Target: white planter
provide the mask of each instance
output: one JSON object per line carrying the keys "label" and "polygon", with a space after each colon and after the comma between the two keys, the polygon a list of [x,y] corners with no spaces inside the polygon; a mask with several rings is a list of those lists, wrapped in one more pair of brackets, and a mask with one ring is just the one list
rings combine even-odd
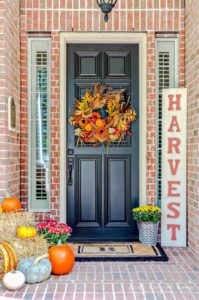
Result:
{"label": "white planter", "polygon": [[158,234],[159,222],[155,224],[152,222],[137,222],[138,227],[139,231],[139,239],[141,243],[145,246],[155,246],[157,243]]}

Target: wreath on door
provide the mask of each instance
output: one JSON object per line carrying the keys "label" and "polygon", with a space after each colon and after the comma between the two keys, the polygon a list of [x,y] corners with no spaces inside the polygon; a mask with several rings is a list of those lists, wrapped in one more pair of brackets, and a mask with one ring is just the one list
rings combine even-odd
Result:
{"label": "wreath on door", "polygon": [[131,125],[136,119],[136,112],[130,102],[130,98],[127,94],[125,89],[120,89],[116,91],[102,84],[95,84],[92,89],[86,89],[85,93],[80,100],[75,99],[74,106],[74,110],[70,113],[71,115],[69,119],[71,125],[74,126],[74,133],[77,138],[77,145],[91,144],[96,147],[102,144],[109,146],[117,143],[119,144],[124,143],[126,135],[132,136]]}

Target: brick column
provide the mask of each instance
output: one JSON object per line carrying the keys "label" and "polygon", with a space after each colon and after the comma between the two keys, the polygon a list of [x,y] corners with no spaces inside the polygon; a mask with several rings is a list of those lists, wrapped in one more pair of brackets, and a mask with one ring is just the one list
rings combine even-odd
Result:
{"label": "brick column", "polygon": [[[20,190],[20,160],[19,162],[20,154],[20,125],[19,127],[20,119],[20,61],[19,57],[20,53],[19,22],[19,0],[1,0],[0,3],[0,199],[5,198],[5,191],[7,191],[13,195],[19,196]],[[13,96],[16,106],[16,130],[8,130],[8,97]]]}

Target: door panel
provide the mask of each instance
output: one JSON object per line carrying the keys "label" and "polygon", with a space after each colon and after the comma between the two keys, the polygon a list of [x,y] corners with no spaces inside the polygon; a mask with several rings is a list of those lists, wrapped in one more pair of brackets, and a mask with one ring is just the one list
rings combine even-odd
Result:
{"label": "door panel", "polygon": [[131,223],[129,219],[128,219],[130,207],[129,203],[130,193],[131,178],[130,169],[130,156],[120,155],[107,155],[105,158],[105,162],[106,166],[105,173],[106,184],[105,189],[105,200],[106,206],[105,210],[107,211],[107,222],[106,226],[111,227],[129,227]]}
{"label": "door panel", "polygon": [[[67,184],[67,222],[73,228],[73,232],[71,240],[81,241],[94,240],[131,240],[137,238],[137,227],[135,223],[132,219],[132,214],[131,209],[139,204],[139,200],[139,113],[137,119],[132,126],[133,137],[127,136],[125,143],[120,145],[116,144],[112,145],[108,150],[103,146],[96,148],[91,145],[77,146],[74,134],[74,128],[68,124],[67,129],[68,166],[74,161],[74,165],[72,170],[68,168],[68,177],[72,176],[70,183]],[[114,45],[96,44],[92,45],[76,44],[67,45],[67,119],[69,119],[70,113],[73,107],[75,97],[79,99],[85,92],[86,88],[91,88],[96,83],[101,83],[106,84],[114,89],[124,88],[131,97],[131,102],[138,114],[139,106],[139,68],[138,45]]]}
{"label": "door panel", "polygon": [[[76,213],[76,222],[75,226],[80,227],[86,227],[84,226],[93,227],[101,227],[101,208],[102,202],[101,187],[102,183],[101,182],[102,174],[101,167],[102,165],[101,160],[101,156],[91,155],[77,155],[75,163],[76,167],[75,173],[76,183],[75,181],[76,192],[75,197],[76,203],[75,207]],[[92,185],[90,184],[92,181]]]}
{"label": "door panel", "polygon": [[117,78],[119,77],[121,79],[126,78],[126,79],[130,78],[130,52],[117,52],[113,51],[115,52],[105,52],[105,77],[106,79]]}

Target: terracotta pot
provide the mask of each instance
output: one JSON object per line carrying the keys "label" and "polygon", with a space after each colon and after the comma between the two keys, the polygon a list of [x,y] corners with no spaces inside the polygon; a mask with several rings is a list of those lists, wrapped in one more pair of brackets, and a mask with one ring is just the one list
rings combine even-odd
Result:
{"label": "terracotta pot", "polygon": [[56,245],[52,246],[49,250],[49,259],[52,265],[52,274],[58,275],[62,275],[70,273],[72,270],[74,265],[75,257],[73,252],[69,245],[65,244],[61,245]]}

